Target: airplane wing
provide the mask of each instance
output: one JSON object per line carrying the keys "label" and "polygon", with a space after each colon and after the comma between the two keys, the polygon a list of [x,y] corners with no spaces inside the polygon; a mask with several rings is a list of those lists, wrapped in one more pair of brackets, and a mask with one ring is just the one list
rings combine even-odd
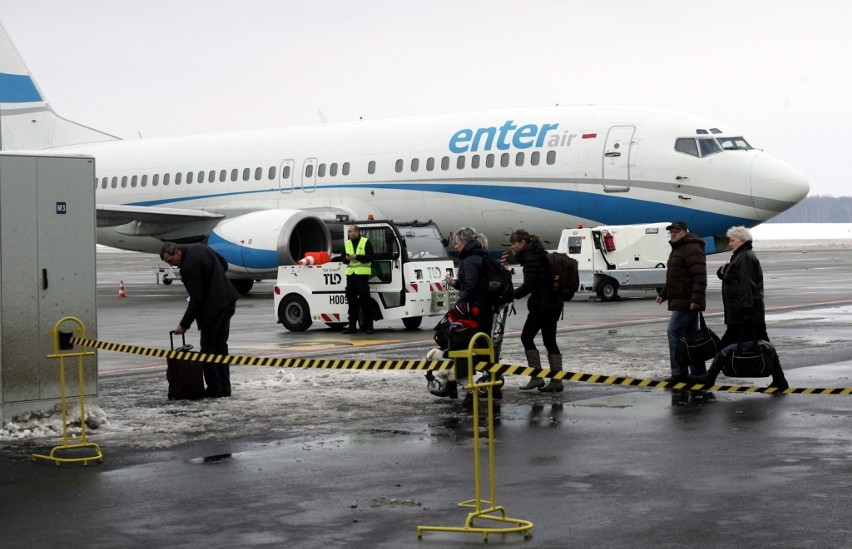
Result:
{"label": "airplane wing", "polygon": [[197,210],[140,206],[110,205],[98,204],[96,208],[97,227],[115,227],[116,232],[130,236],[143,236],[160,237],[178,232],[183,236],[207,236],[214,226],[226,216],[220,214]]}

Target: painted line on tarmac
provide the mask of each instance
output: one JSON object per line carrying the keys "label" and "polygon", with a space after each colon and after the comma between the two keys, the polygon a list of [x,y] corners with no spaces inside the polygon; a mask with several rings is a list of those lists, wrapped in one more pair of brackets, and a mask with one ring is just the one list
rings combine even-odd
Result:
{"label": "painted line on tarmac", "polygon": [[[244,366],[257,366],[354,370],[376,370],[439,371],[451,369],[454,363],[450,360],[365,360],[264,357],[241,355],[220,355],[118,344],[95,340],[72,337],[70,343],[86,348],[156,357]],[[591,383],[648,388],[702,390],[741,393],[836,395],[852,395],[852,387],[793,388],[781,389],[774,387],[693,384],[680,382],[676,383],[644,379],[567,371],[559,371],[498,363],[483,362],[476,363],[476,370],[501,375],[533,376],[544,379],[556,379],[571,382]]]}

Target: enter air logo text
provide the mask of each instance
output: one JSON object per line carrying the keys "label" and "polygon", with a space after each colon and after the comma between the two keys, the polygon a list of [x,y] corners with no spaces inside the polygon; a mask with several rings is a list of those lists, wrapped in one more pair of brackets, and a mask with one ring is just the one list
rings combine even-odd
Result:
{"label": "enter air logo text", "polygon": [[512,147],[519,149],[539,148],[543,147],[549,133],[553,132],[547,146],[557,146],[569,144],[574,135],[566,136],[555,135],[560,124],[528,124],[517,126],[513,120],[507,120],[499,127],[486,127],[474,129],[467,128],[459,130],[452,135],[449,141],[449,150],[453,153],[459,154],[469,152],[499,150],[507,150]]}

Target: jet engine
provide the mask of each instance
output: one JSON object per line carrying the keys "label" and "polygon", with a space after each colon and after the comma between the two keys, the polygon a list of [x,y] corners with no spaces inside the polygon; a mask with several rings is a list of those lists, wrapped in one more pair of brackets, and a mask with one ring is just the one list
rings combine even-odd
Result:
{"label": "jet engine", "polygon": [[208,246],[223,256],[229,263],[229,276],[242,275],[255,279],[276,277],[279,265],[295,264],[307,251],[320,251],[331,252],[331,239],[330,232],[324,221],[315,215],[299,210],[265,210],[250,213],[222,221],[214,229],[208,239]]}

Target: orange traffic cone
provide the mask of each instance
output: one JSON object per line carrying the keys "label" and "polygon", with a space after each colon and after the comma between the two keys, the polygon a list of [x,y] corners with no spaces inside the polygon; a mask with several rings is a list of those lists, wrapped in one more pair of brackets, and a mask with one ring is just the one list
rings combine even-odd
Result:
{"label": "orange traffic cone", "polygon": [[117,297],[120,298],[126,298],[127,296],[125,292],[124,283],[123,285],[123,280],[120,281],[119,291]]}

